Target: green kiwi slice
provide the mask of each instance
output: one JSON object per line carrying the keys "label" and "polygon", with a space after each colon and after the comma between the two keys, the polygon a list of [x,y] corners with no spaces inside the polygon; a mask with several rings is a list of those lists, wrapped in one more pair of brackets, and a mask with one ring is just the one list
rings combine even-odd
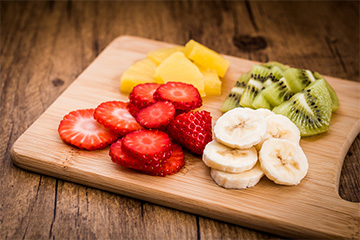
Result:
{"label": "green kiwi slice", "polygon": [[250,76],[250,72],[249,72],[241,75],[238,79],[228,95],[224,101],[220,109],[223,113],[224,113],[232,109],[237,107],[241,107],[240,102],[241,96],[243,93],[245,89],[246,85],[249,80]]}
{"label": "green kiwi slice", "polygon": [[330,124],[330,120],[332,112],[332,105],[331,98],[324,79],[319,79],[310,84],[310,85],[290,98],[289,100],[284,102],[271,110],[276,113],[284,115],[290,119],[299,129],[302,136],[310,136],[325,132],[328,130]]}
{"label": "green kiwi slice", "polygon": [[[278,106],[283,102],[288,100],[296,93],[300,91],[304,88],[311,83],[310,77],[303,73],[302,69],[289,68],[283,72],[283,76],[280,80],[273,83],[266,88],[263,92],[264,96],[272,106]],[[309,70],[309,72],[313,80],[316,80],[313,76]]]}
{"label": "green kiwi slice", "polygon": [[285,65],[276,61],[272,61],[265,63],[261,64],[261,65],[270,69],[274,68],[272,67],[277,67],[283,71],[288,70],[286,69],[291,68],[287,65]]}
{"label": "green kiwi slice", "polygon": [[262,90],[264,86],[263,84],[267,79],[270,74],[270,69],[263,67],[259,65],[254,65],[251,71],[250,72],[250,78],[246,86],[246,88],[241,97],[240,104],[241,106],[246,107],[253,108],[252,103],[255,98]]}
{"label": "green kiwi slice", "polygon": [[299,92],[314,81],[315,81],[315,78],[311,71],[303,69],[291,68],[290,68],[284,72],[284,76],[288,81],[292,83],[292,91],[295,92]]}
{"label": "green kiwi slice", "polygon": [[335,91],[332,87],[319,73],[315,72],[313,74],[316,79],[324,79],[332,101],[332,112],[336,112],[338,109],[340,105],[338,97]]}
{"label": "green kiwi slice", "polygon": [[272,106],[270,104],[261,93],[257,95],[254,99],[251,104],[252,104],[252,108],[258,109],[261,108],[265,108],[271,110],[272,108]]}
{"label": "green kiwi slice", "polygon": [[276,82],[274,82],[262,91],[262,94],[267,101],[273,106],[277,106],[281,104],[283,102],[288,100],[292,97],[294,93],[290,90],[289,82],[283,77]]}
{"label": "green kiwi slice", "polygon": [[257,109],[260,108],[272,109],[272,108],[271,104],[267,101],[263,94],[263,90],[265,89],[273,83],[279,81],[283,76],[283,70],[279,67],[275,65],[270,70],[270,72],[263,84],[263,87],[260,92],[254,99],[252,103],[252,106]]}

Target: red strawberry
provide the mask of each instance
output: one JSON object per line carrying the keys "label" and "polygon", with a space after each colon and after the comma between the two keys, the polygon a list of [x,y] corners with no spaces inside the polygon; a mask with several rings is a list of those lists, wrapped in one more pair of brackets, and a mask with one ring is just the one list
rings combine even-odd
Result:
{"label": "red strawberry", "polygon": [[116,133],[123,135],[136,130],[142,129],[142,127],[138,124],[133,116],[129,112],[127,108],[128,103],[119,101],[109,101],[100,104],[95,110],[94,117],[98,122],[104,126],[109,128]]}
{"label": "red strawberry", "polygon": [[154,99],[158,101],[169,101],[173,103],[176,109],[181,110],[188,111],[202,106],[202,100],[200,95],[197,89],[193,85],[185,83],[177,82],[169,82],[158,87],[154,94]]}
{"label": "red strawberry", "polygon": [[184,166],[185,162],[185,158],[181,146],[177,145],[178,144],[173,144],[172,154],[171,155],[164,163],[160,163],[158,166],[154,166],[146,170],[138,169],[136,171],[149,175],[160,176],[164,177],[167,175],[175,174],[176,173]]}
{"label": "red strawberry", "polygon": [[193,111],[184,113],[177,116],[171,121],[167,128],[167,132],[171,138],[178,142],[183,146],[193,153],[198,154],[202,154],[206,144],[212,140],[212,134],[211,117],[209,112],[205,111]]}
{"label": "red strawberry", "polygon": [[125,167],[133,169],[143,170],[147,169],[151,166],[147,164],[146,164],[142,161],[134,158],[127,154],[122,150],[122,143],[123,139],[119,139],[119,140],[112,144],[111,145],[109,155],[111,156],[111,160],[116,163]]}
{"label": "red strawberry", "polygon": [[81,110],[73,111],[66,115],[60,123],[58,130],[60,136],[63,141],[67,143],[75,146],[81,149],[94,150],[104,148],[114,142],[119,136],[108,129],[98,123],[94,118],[94,109],[85,109]]}
{"label": "red strawberry", "polygon": [[145,84],[140,84],[134,87],[132,91],[129,95],[130,102],[134,104],[137,108],[143,108],[152,104],[156,102],[156,100],[154,100],[153,95],[156,90],[160,85],[161,84],[153,83],[143,83]]}
{"label": "red strawberry", "polygon": [[127,108],[130,114],[131,114],[135,119],[140,109],[136,107],[133,103],[129,102],[127,106]]}
{"label": "red strawberry", "polygon": [[160,129],[158,128],[164,129],[170,122],[174,117],[175,113],[175,108],[171,102],[164,102],[160,101],[153,104],[140,110],[136,118],[137,122],[142,126],[146,128],[153,129]]}
{"label": "red strawberry", "polygon": [[122,148],[126,154],[128,154],[134,158],[145,162],[146,163],[152,164],[152,161],[156,163],[160,161],[164,160],[170,157],[172,149],[172,144],[170,140],[168,135],[164,132],[157,130],[149,130],[143,129],[136,131],[132,132],[123,137],[123,143]]}

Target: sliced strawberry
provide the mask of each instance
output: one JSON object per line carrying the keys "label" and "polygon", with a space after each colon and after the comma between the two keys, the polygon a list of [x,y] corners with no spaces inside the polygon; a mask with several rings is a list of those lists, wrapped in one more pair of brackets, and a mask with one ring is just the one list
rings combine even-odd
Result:
{"label": "sliced strawberry", "polygon": [[156,100],[154,100],[153,95],[156,90],[160,85],[161,84],[153,83],[143,83],[145,84],[140,84],[134,87],[132,91],[129,95],[130,102],[134,104],[137,108],[143,108],[152,104],[156,102]]}
{"label": "sliced strawberry", "polygon": [[94,109],[85,109],[81,110],[73,111],[66,115],[60,123],[58,130],[60,136],[63,141],[67,143],[75,146],[81,149],[94,150],[104,148],[114,142],[119,136],[98,123],[94,118]]}
{"label": "sliced strawberry", "polygon": [[127,108],[128,103],[120,101],[109,101],[100,104],[95,110],[94,117],[98,122],[104,126],[109,128],[116,133],[123,135],[136,130],[142,129],[142,127],[138,124],[136,120],[129,112]]}
{"label": "sliced strawberry", "polygon": [[171,138],[179,143],[193,153],[198,154],[202,154],[206,144],[212,140],[212,132],[211,117],[209,112],[205,111],[189,111],[191,112],[184,113],[177,116],[171,121],[167,128],[167,132]]}
{"label": "sliced strawberry", "polygon": [[166,177],[164,176],[174,174],[177,173],[184,166],[185,162],[185,158],[181,146],[177,145],[178,144],[173,144],[171,156],[163,163],[162,163],[157,166],[146,169],[137,169],[136,171],[149,175]]}
{"label": "sliced strawberry", "polygon": [[109,155],[110,155],[112,161],[120,165],[128,168],[142,170],[146,170],[150,168],[150,164],[145,164],[144,161],[138,160],[127,154],[122,150],[122,143],[123,139],[118,139],[115,143],[111,144]]}
{"label": "sliced strawberry", "polygon": [[170,122],[174,117],[175,113],[175,108],[171,102],[165,102],[161,101],[153,104],[140,110],[136,118],[137,122],[142,126],[149,129],[165,129],[165,128]]}
{"label": "sliced strawberry", "polygon": [[145,162],[151,164],[164,160],[170,157],[172,150],[172,144],[170,140],[168,135],[164,132],[157,130],[149,130],[143,129],[136,131],[132,132],[123,137],[123,143],[122,148],[126,154],[128,154],[134,158]]}
{"label": "sliced strawberry", "polygon": [[154,94],[154,99],[158,101],[169,101],[173,103],[176,109],[186,111],[192,110],[202,106],[202,100],[198,90],[194,86],[190,84],[179,82],[168,82],[168,83],[160,85]]}
{"label": "sliced strawberry", "polygon": [[127,108],[130,114],[131,114],[135,119],[137,115],[140,110],[140,109],[136,107],[133,103],[129,102],[127,106]]}

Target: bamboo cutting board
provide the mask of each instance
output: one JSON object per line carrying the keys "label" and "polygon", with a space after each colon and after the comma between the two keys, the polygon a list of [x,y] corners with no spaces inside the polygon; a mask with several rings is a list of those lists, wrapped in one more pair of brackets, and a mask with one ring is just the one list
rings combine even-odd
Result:
{"label": "bamboo cutting board", "polygon": [[[338,194],[338,186],[343,160],[352,142],[360,131],[360,83],[329,77],[325,77],[336,91],[340,100],[340,108],[332,117],[330,129],[327,133],[301,140],[301,144],[308,158],[310,167],[307,177],[297,186],[284,186],[276,185],[265,177],[255,187],[244,190],[231,190],[222,188],[216,185],[209,175],[209,169],[203,163],[200,157],[186,152],[186,166],[178,173],[164,178],[143,175],[114,164],[108,154],[109,148],[92,152],[77,149],[63,143],[57,132],[58,125],[63,116],[72,110],[86,108],[96,108],[102,101],[119,100],[127,101],[128,96],[119,92],[120,78],[123,72],[135,62],[145,57],[148,50],[175,45],[131,36],[123,36],[114,40],[51,106],[26,131],[13,145],[11,153],[14,163],[19,167],[44,174],[143,200],[239,225],[288,237],[347,238],[359,239],[359,212],[360,204],[342,200]],[[224,56],[232,62],[223,82],[223,95],[214,97],[204,97],[202,109],[212,112],[213,124],[221,114],[220,106],[241,73],[249,71],[255,62],[228,56]]]}

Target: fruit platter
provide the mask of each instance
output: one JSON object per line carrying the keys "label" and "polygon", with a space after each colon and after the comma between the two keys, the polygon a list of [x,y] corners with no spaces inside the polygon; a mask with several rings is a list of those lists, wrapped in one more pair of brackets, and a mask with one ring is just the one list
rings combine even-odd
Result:
{"label": "fruit platter", "polygon": [[[288,237],[359,238],[359,204],[342,200],[338,194],[338,186],[343,160],[352,142],[360,131],[359,100],[360,85],[354,82],[321,75],[317,73],[313,74],[315,84],[310,84],[311,79],[303,81],[300,87],[276,78],[277,74],[276,68],[269,83],[259,80],[264,69],[253,69],[261,63],[224,55],[215,61],[222,63],[220,67],[214,65],[214,72],[193,64],[202,61],[201,56],[208,54],[193,42],[189,42],[191,49],[195,49],[201,54],[194,54],[190,61],[184,56],[190,56],[182,46],[131,36],[122,36],[113,40],[104,50],[64,92],[26,131],[13,145],[11,153],[14,163],[21,168],[142,200],[235,224]],[[256,160],[250,159],[238,168],[223,164],[220,156],[214,160],[213,150],[240,147],[226,138],[233,132],[231,122],[225,117],[241,113],[258,120],[256,132],[262,132],[262,139],[253,140],[251,154],[256,155]],[[304,122],[312,124],[316,122],[319,127],[313,130],[303,124],[297,126],[290,137],[297,144],[282,140],[264,139],[266,132],[260,128],[265,123],[265,117],[255,111],[237,107],[234,100],[243,84],[249,88],[241,90],[242,102],[237,101],[244,106],[250,102],[260,108],[270,108],[282,116],[270,117],[280,125],[293,126],[296,121],[291,118],[291,111],[300,111],[296,106],[304,107],[318,113],[315,118],[303,115]],[[75,135],[68,137],[70,123],[80,115],[94,117],[98,123],[125,137],[120,140],[113,134],[107,134],[93,150],[95,144],[78,144]],[[294,147],[300,156],[295,165],[299,170],[295,179],[290,181],[272,173],[271,162],[266,156],[273,154],[272,149],[285,143],[287,148]],[[170,92],[177,88],[184,89],[189,83],[176,84],[166,79],[176,79],[177,75],[170,71],[175,66],[185,73],[192,85],[184,91],[193,97],[187,104],[183,105],[172,98]],[[229,188],[219,180],[230,178],[219,169],[231,171],[254,169],[255,184],[234,182],[228,181]],[[194,132],[204,137],[196,141],[181,141],[181,130],[192,122],[200,121],[197,127],[213,132]],[[113,119],[106,114],[112,110],[130,112],[136,120],[130,125],[112,124]],[[143,85],[152,88],[156,82],[156,89],[140,89],[140,84],[131,80],[139,67],[155,73],[142,78],[154,78],[151,84]],[[156,101],[149,104],[148,100],[139,100],[135,92],[151,92]],[[298,93],[290,96],[283,93],[285,84],[290,89],[298,87]],[[151,148],[143,152],[148,141],[158,143],[157,151]],[[319,102],[322,96],[323,91],[327,92],[325,104]],[[171,52],[155,52],[168,46]],[[280,72],[287,65],[276,65]],[[168,135],[178,143],[171,145]],[[307,71],[292,73],[306,76]],[[205,81],[198,81],[198,76],[204,76]],[[252,69],[257,75],[248,77]],[[141,143],[137,142],[139,137],[146,139]],[[161,118],[151,117],[160,112]],[[323,109],[327,110],[328,115],[324,116]],[[246,140],[253,139],[253,133]],[[230,155],[240,154],[238,150]],[[262,161],[257,161],[258,153]],[[265,174],[260,170],[260,162]],[[168,159],[162,164],[161,159]],[[131,109],[130,104],[136,103]]]}

